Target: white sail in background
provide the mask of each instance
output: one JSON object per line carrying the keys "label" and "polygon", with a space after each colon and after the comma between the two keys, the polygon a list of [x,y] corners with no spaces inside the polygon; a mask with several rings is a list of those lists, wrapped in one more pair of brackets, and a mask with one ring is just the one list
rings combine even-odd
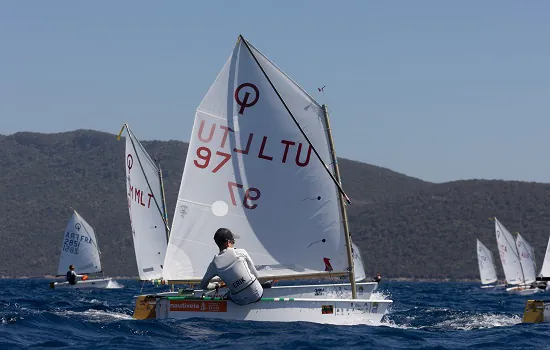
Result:
{"label": "white sail in background", "polygon": [[549,239],[545,255],[540,274],[541,277],[550,277],[550,237]]}
{"label": "white sail in background", "polygon": [[477,241],[477,253],[480,276],[482,284],[489,284],[497,282],[497,278],[494,260],[493,255],[489,249],[478,240]]}
{"label": "white sail in background", "polygon": [[524,283],[529,284],[535,282],[536,278],[536,268],[534,254],[534,250],[522,236],[518,232],[516,242],[524,277]]}
{"label": "white sail in background", "polygon": [[362,256],[358,246],[356,245],[352,242],[352,250],[354,262],[354,273],[355,281],[361,281],[366,279],[366,274],[364,268],[364,264]]}
{"label": "white sail in background", "polygon": [[515,241],[509,231],[495,218],[495,227],[498,249],[506,280],[508,284],[520,284],[524,282],[523,274]]}
{"label": "white sail in background", "polygon": [[102,268],[100,259],[100,255],[94,230],[75,210],[66,227],[61,247],[61,254],[58,269],[58,275],[65,275],[69,268],[69,265],[74,265],[76,273],[83,274],[102,272]]}
{"label": "white sail in background", "polygon": [[125,126],[127,131],[125,161],[128,205],[137,265],[140,279],[144,280],[161,279],[162,272],[167,245],[167,230],[165,222],[165,209],[163,203],[162,189],[158,169],[141,144],[126,124]]}
{"label": "white sail in background", "polygon": [[[213,240],[214,232],[222,226],[239,235],[235,247],[247,249],[262,276],[296,275],[329,271],[345,272],[348,268],[344,232],[336,188],[325,167],[314,153],[253,57],[243,40],[239,40],[233,52],[197,110],[181,183],[164,265],[163,278],[167,280],[200,280],[213,257],[219,251]],[[249,44],[250,48],[325,163],[331,164],[322,108],[312,98],[262,54]]]}

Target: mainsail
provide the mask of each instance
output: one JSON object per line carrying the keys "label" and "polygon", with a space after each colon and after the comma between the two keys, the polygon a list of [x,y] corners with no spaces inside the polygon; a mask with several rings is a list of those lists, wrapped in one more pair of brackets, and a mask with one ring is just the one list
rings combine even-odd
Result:
{"label": "mainsail", "polygon": [[498,249],[506,280],[508,284],[519,284],[524,283],[524,278],[521,265],[519,260],[519,256],[515,242],[509,231],[495,218],[495,227]]}
{"label": "mainsail", "polygon": [[162,277],[162,271],[167,245],[167,219],[165,212],[161,179],[159,170],[142,145],[126,123],[123,128],[127,129],[125,161],[128,205],[137,265],[140,279],[145,280],[158,279]]}
{"label": "mainsail", "polygon": [[[235,245],[248,251],[262,276],[305,275],[316,273],[346,273],[348,266],[344,232],[335,183],[327,173],[326,164],[331,164],[322,107],[284,73],[243,38],[237,45],[197,110],[176,206],[163,272],[164,280],[196,280],[201,278],[212,258],[219,250],[213,240],[214,232],[221,227],[229,228],[239,236]],[[265,75],[268,76],[317,152],[312,149]]]}
{"label": "mainsail", "polygon": [[550,277],[550,237],[549,239],[545,255],[540,274],[541,277]]}
{"label": "mainsail", "polygon": [[61,254],[58,269],[58,275],[65,275],[70,265],[74,265],[77,273],[94,273],[101,272],[102,268],[100,258],[100,254],[94,230],[75,210],[66,227],[61,248]]}
{"label": "mainsail", "polygon": [[482,284],[489,284],[497,282],[497,278],[494,260],[491,251],[477,239],[477,253],[480,276]]}
{"label": "mainsail", "polygon": [[524,283],[529,284],[535,282],[536,278],[536,268],[533,248],[528,243],[518,232],[517,236],[516,243],[520,259],[521,266],[523,271],[524,279]]}

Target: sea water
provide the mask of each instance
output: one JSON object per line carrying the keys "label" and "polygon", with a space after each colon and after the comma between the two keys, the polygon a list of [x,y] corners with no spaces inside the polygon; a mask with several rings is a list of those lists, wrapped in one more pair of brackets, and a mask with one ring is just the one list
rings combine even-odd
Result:
{"label": "sea water", "polygon": [[132,316],[136,294],[162,292],[167,289],[131,280],[119,280],[102,290],[49,290],[49,281],[41,279],[0,279],[0,349],[43,348],[100,349],[218,349],[230,347],[237,349],[402,349],[523,348],[550,349],[550,324],[521,324],[521,317],[527,298],[550,298],[549,292],[528,296],[509,295],[503,290],[480,289],[478,283],[443,283],[382,281],[376,297],[393,299],[394,303],[380,326],[335,326],[303,322],[293,323],[269,323],[194,319],[188,320],[133,320]]}

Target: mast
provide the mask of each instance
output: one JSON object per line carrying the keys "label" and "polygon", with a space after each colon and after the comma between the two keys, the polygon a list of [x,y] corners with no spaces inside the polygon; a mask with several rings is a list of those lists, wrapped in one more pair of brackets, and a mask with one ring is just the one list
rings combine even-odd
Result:
{"label": "mast", "polygon": [[165,230],[167,243],[169,240],[170,232],[169,228],[169,224],[168,217],[166,209],[166,203],[163,179],[161,167],[159,162],[158,166],[159,170],[158,172],[161,190],[162,198],[162,211],[163,217],[165,224]]}
{"label": "mast", "polygon": [[[351,285],[352,295],[352,299],[356,299],[357,297],[355,278],[354,263],[352,252],[351,241],[348,219],[344,199],[341,191],[339,191],[338,196],[342,217],[345,236],[346,249],[349,267],[349,277]],[[327,105],[323,104],[322,106],[324,119],[326,126],[327,139],[329,144],[332,164],[334,173],[334,177],[341,188],[341,179],[334,146],[331,130]]]}

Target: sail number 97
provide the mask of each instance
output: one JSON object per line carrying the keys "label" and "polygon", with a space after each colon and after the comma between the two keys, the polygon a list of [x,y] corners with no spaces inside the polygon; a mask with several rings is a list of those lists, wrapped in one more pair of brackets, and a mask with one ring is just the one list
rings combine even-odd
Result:
{"label": "sail number 97", "polygon": [[[208,148],[203,146],[196,149],[196,154],[199,159],[194,161],[195,166],[201,169],[204,169],[208,167],[212,158],[212,151]],[[218,164],[212,169],[212,173],[218,172],[223,166],[225,164],[230,160],[231,154],[226,153],[218,151],[215,154],[222,157]]]}
{"label": "sail number 97", "polygon": [[[256,188],[251,187],[246,189],[244,194],[244,198],[242,202],[243,206],[248,209],[255,209],[258,205],[252,202],[257,200],[260,198],[261,194],[260,190]],[[235,206],[237,206],[235,192],[240,192],[234,190],[236,189],[245,187],[241,184],[239,184],[234,182],[228,181],[228,187],[232,203]]]}

